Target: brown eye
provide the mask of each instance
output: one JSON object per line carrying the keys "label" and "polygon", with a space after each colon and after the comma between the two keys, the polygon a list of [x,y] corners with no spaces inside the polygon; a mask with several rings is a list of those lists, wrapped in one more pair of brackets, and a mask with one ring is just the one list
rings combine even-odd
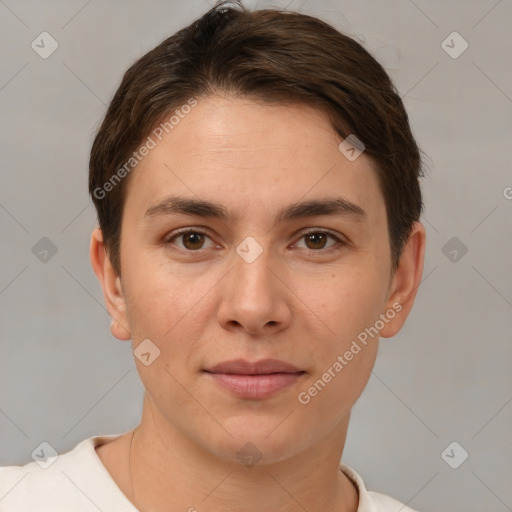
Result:
{"label": "brown eye", "polygon": [[[323,231],[311,231],[302,235],[300,240],[305,240],[305,248],[309,250],[314,251],[323,252],[320,250],[324,249],[328,250],[329,249],[337,244],[340,245],[346,245],[343,241],[329,232]],[[335,242],[330,244],[332,245],[327,245],[329,237]]]}
{"label": "brown eye", "polygon": [[195,232],[189,232],[181,235],[183,238],[183,244],[187,249],[192,250],[196,250],[201,248],[204,243],[204,234]]}
{"label": "brown eye", "polygon": [[[200,231],[194,230],[189,230],[187,231],[182,231],[176,234],[165,241],[166,244],[176,245],[180,249],[191,252],[193,251],[197,251],[204,248],[205,243],[206,239],[210,239],[207,234]],[[176,243],[175,240],[181,240],[181,244]]]}
{"label": "brown eye", "polygon": [[324,248],[327,240],[326,234],[322,233],[311,233],[306,235],[305,234],[306,245],[311,249],[320,249]]}

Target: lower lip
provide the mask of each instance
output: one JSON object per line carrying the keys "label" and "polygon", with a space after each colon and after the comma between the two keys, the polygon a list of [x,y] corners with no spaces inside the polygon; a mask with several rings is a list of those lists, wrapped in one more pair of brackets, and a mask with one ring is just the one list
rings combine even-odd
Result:
{"label": "lower lip", "polygon": [[249,375],[231,374],[213,373],[207,372],[218,384],[240,398],[253,399],[261,399],[269,397],[291,385],[299,381],[305,372],[293,373],[278,373],[258,375]]}

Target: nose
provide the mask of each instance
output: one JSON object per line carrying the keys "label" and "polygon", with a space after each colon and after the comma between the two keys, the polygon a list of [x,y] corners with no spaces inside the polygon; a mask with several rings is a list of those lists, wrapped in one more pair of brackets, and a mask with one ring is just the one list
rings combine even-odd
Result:
{"label": "nose", "polygon": [[225,330],[236,331],[244,330],[251,335],[267,335],[275,333],[287,328],[291,320],[291,302],[293,295],[286,285],[286,277],[283,270],[276,261],[272,261],[269,249],[263,249],[262,253],[253,261],[244,259],[238,253],[234,255],[232,268],[222,282],[222,287],[220,291],[221,300],[218,310],[218,321]]}

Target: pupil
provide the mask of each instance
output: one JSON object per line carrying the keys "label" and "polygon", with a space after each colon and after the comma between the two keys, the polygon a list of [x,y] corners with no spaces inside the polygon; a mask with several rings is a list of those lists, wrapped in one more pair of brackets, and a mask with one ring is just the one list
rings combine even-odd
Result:
{"label": "pupil", "polygon": [[309,241],[316,245],[320,244],[320,246],[323,246],[322,241],[325,241],[321,239],[325,239],[325,235],[320,233],[314,233],[309,235],[308,234]]}
{"label": "pupil", "polygon": [[[198,233],[189,233],[187,237],[186,238],[186,242],[187,244],[191,244],[193,246],[198,244],[201,245],[202,239],[201,240],[202,234]],[[191,247],[194,248],[198,248],[196,247]]]}

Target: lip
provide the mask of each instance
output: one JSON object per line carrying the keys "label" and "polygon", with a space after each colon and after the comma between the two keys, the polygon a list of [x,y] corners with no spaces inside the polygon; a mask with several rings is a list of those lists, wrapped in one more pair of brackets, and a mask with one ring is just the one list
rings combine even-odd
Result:
{"label": "lip", "polygon": [[241,375],[257,375],[277,373],[294,373],[301,372],[301,369],[289,363],[275,359],[264,359],[259,361],[251,362],[241,359],[236,359],[219,363],[209,369],[205,370],[211,373],[236,374]]}
{"label": "lip", "polygon": [[266,359],[255,362],[251,362],[239,359],[219,363],[211,368],[203,371],[218,384],[240,398],[251,399],[262,399],[267,398],[292,385],[302,378],[306,372],[286,362],[274,359]]}

